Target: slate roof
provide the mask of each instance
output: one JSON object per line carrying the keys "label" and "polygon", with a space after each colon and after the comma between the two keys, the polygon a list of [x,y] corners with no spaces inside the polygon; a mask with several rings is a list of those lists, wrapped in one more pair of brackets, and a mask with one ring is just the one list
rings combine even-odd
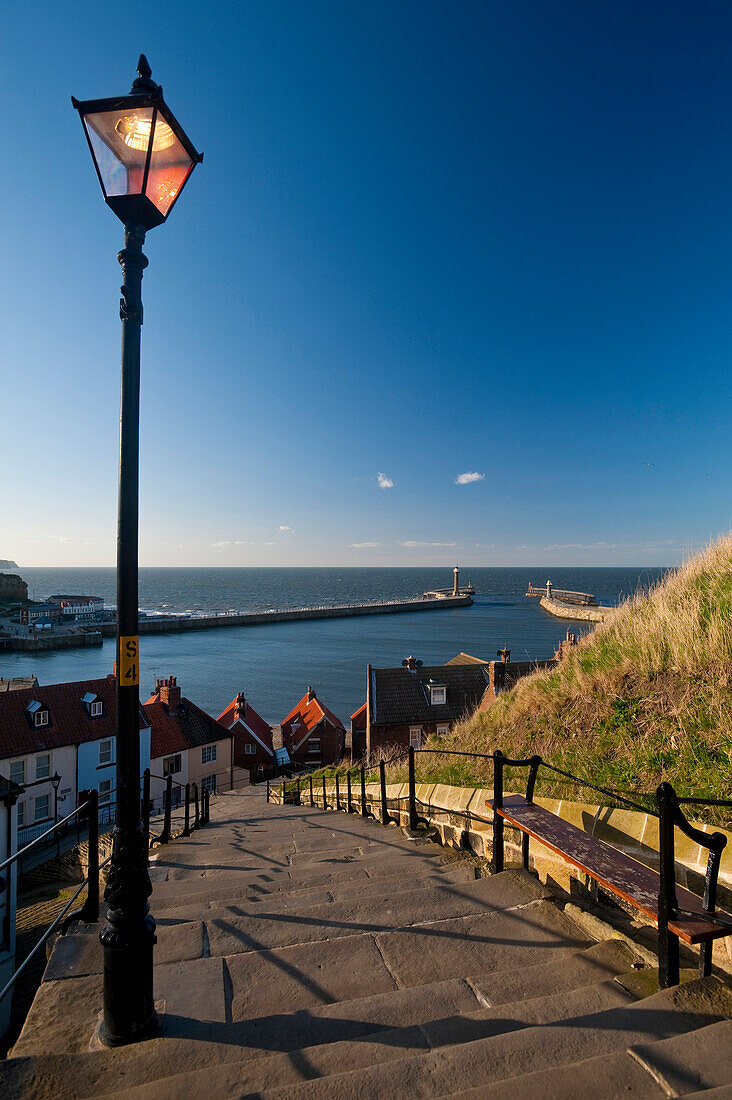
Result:
{"label": "slate roof", "polygon": [[177,710],[171,715],[166,704],[160,701],[159,695],[155,694],[143,705],[143,710],[148,719],[151,729],[151,744],[150,757],[154,759],[229,738],[229,732],[219,725],[215,719],[186,698],[182,698]]}
{"label": "slate roof", "polygon": [[[116,699],[114,676],[109,676],[97,679],[41,686],[0,693],[0,759],[6,759],[94,741],[115,736]],[[34,699],[49,711],[49,725],[37,728],[29,722],[26,709]],[[91,719],[81,699],[88,692],[96,696],[103,702],[103,715]],[[141,711],[139,728],[144,729],[148,724]]]}
{"label": "slate roof", "polygon": [[[424,666],[412,672],[403,667],[372,670],[371,698],[372,702],[372,721],[376,724],[451,722],[458,720],[478,706],[489,684],[487,666],[468,664]],[[446,686],[446,704],[430,705],[428,686],[430,680]]]}

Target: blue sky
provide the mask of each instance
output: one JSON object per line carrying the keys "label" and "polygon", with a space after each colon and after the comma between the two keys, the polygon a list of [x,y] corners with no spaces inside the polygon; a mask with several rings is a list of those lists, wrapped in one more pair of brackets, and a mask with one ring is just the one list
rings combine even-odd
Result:
{"label": "blue sky", "polygon": [[729,356],[732,349],[732,9],[728,3],[384,0],[249,0],[192,4],[31,3],[4,13],[1,239],[3,243],[2,447],[5,471],[0,553],[25,565],[112,565],[115,557],[121,224],[104,205],[70,95],[84,99],[128,92],[138,54],[144,50],[171,106],[204,156],[168,223],[147,235],[142,379],[140,560],[142,565],[619,564],[671,564],[731,525]]}

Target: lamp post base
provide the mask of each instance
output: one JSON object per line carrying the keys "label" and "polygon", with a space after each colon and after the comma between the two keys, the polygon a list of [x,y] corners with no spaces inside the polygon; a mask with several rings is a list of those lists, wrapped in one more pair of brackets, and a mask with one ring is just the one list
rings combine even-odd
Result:
{"label": "lamp post base", "polygon": [[104,1012],[99,1031],[99,1040],[106,1047],[116,1047],[150,1038],[158,1029],[158,1019],[155,1011],[152,982],[153,962],[153,948],[156,941],[154,920],[148,916],[134,941],[111,943],[107,940],[118,938],[114,935],[105,938],[104,929],[101,936],[104,958]]}

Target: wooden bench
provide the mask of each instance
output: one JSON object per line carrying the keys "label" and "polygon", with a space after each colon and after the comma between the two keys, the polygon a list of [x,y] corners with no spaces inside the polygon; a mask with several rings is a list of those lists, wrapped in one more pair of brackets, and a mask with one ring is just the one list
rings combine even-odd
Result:
{"label": "wooden bench", "polygon": [[[663,798],[671,797],[667,815],[661,814],[661,874],[560,818],[533,802],[533,780],[529,786],[528,797],[502,794],[502,774],[497,797],[486,801],[493,812],[494,870],[503,869],[503,822],[523,832],[523,863],[528,869],[529,837],[540,842],[595,881],[605,890],[619,897],[659,925],[659,977],[662,988],[679,983],[679,939],[690,945],[700,945],[700,975],[707,976],[711,971],[711,946],[713,941],[732,934],[732,920],[728,915],[715,913],[716,882],[721,852],[727,840],[721,833],[702,833],[691,825],[680,811],[672,787],[663,783]],[[675,825],[710,851],[704,899],[674,883],[673,831]],[[536,766],[532,763],[532,779],[536,778]],[[502,758],[501,764],[515,763]]]}

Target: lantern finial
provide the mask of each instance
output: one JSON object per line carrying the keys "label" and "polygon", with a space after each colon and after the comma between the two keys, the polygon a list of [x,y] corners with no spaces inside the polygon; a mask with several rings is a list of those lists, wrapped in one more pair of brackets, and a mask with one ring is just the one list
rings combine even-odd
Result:
{"label": "lantern finial", "polygon": [[159,91],[159,87],[151,78],[151,68],[145,55],[141,54],[138,61],[137,68],[138,77],[134,81],[132,85],[131,94],[141,94],[148,95],[153,94]]}

